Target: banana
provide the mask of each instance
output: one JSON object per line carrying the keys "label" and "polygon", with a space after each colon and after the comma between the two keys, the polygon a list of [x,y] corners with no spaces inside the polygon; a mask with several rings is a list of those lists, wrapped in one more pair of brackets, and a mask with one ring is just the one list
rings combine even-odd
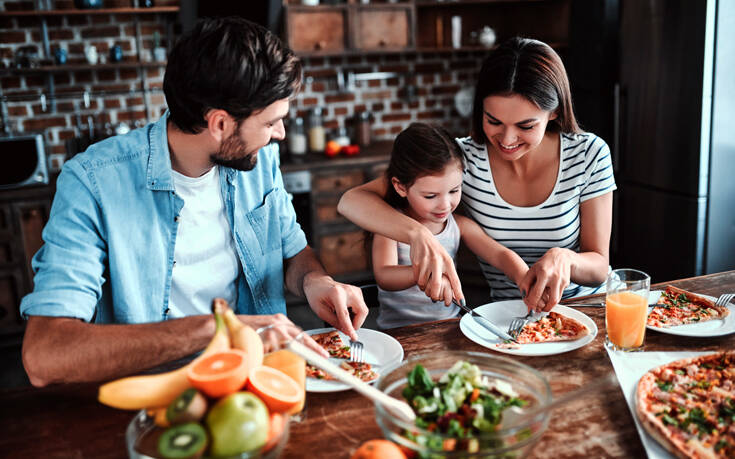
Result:
{"label": "banana", "polygon": [[[135,410],[153,407],[166,407],[185,390],[191,386],[187,378],[187,369],[192,363],[176,370],[161,374],[134,376],[115,380],[100,386],[97,399],[102,403],[115,408],[122,409]],[[212,339],[200,357],[226,350],[230,348],[230,338],[222,315],[215,313],[216,329]]]}
{"label": "banana", "polygon": [[250,370],[263,364],[264,354],[264,348],[262,340],[255,330],[238,319],[234,312],[224,301],[218,304],[215,299],[215,311],[219,309],[219,313],[223,316],[230,334],[231,344],[233,348],[242,350],[248,354],[248,365]]}

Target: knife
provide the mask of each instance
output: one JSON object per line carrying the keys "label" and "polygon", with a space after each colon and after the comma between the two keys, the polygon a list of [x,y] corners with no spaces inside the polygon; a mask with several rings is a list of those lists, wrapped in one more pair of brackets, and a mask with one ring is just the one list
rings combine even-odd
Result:
{"label": "knife", "polygon": [[[562,304],[563,306],[572,307],[601,307],[599,308],[605,307],[605,303],[570,303],[566,304]],[[648,307],[653,307],[660,306],[664,307],[669,306],[661,303],[660,303],[657,303],[653,304],[648,304]]]}
{"label": "knife", "polygon": [[517,341],[508,334],[478,313],[466,306],[464,299],[459,302],[453,299],[453,303],[471,315],[475,321],[494,334],[500,338],[504,340],[508,340],[517,343]]}

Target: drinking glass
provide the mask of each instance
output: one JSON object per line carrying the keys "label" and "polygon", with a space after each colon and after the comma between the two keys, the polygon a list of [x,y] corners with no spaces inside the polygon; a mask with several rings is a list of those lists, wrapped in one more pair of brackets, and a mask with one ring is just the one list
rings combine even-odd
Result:
{"label": "drinking glass", "polygon": [[607,279],[606,288],[606,330],[607,334],[605,344],[610,349],[626,351],[634,351],[641,350],[643,346],[648,310],[648,302],[650,286],[650,276],[641,271],[633,269],[618,269],[610,272]]}
{"label": "drinking glass", "polygon": [[[263,365],[278,369],[292,378],[298,383],[301,388],[305,391],[306,372],[306,363],[303,358],[286,349],[288,341],[282,335],[275,333],[276,332],[269,326],[257,330],[265,347],[265,353]],[[306,398],[305,395],[302,404],[295,409],[290,413],[292,422],[300,422],[305,419],[306,415],[305,404]],[[294,339],[303,343],[305,332],[301,331]]]}

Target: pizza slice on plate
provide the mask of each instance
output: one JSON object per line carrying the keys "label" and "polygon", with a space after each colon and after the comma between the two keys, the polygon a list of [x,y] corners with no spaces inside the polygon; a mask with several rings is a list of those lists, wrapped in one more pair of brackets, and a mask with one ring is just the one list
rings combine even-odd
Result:
{"label": "pizza slice on plate", "polygon": [[[369,382],[377,379],[379,375],[373,370],[371,365],[367,363],[362,363],[347,361],[340,362],[340,368],[365,382]],[[323,380],[336,380],[333,376],[323,370],[313,366],[311,364],[307,364],[306,373],[307,377]]]}
{"label": "pizza slice on plate", "polygon": [[726,351],[718,353],[678,360],[652,369],[642,376],[638,383],[636,394],[636,415],[648,433],[670,452],[680,458],[735,458],[735,351]]}
{"label": "pizza slice on plate", "polygon": [[548,315],[536,321],[529,321],[523,328],[516,338],[518,344],[526,344],[561,341],[571,341],[576,340],[590,333],[589,329],[583,324],[576,320],[555,312],[550,312]]}
{"label": "pizza slice on plate", "polygon": [[333,357],[348,359],[350,358],[350,347],[344,344],[338,332],[335,330],[329,332],[312,335],[310,336]]}
{"label": "pizza slice on plate", "polygon": [[662,328],[705,322],[724,318],[730,313],[727,307],[719,306],[709,299],[672,286],[667,286],[659,300],[659,305],[655,306],[648,316],[647,325]]}

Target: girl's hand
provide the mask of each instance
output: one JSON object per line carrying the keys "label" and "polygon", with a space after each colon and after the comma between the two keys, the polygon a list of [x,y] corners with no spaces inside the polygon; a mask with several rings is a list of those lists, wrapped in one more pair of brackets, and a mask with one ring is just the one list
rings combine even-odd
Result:
{"label": "girl's hand", "polygon": [[459,279],[455,269],[454,262],[441,244],[427,228],[423,227],[421,231],[414,233],[410,239],[410,256],[417,285],[429,297],[435,301],[445,300],[444,293],[444,277],[446,276],[454,298],[459,301],[464,299]]}
{"label": "girl's hand", "polygon": [[[570,284],[571,272],[571,257],[568,249],[556,248],[551,248],[536,262],[531,267],[518,285],[521,292],[525,292],[524,301],[528,307],[540,311],[548,311],[561,300],[564,289]],[[548,294],[548,298],[544,301],[544,293]]]}

